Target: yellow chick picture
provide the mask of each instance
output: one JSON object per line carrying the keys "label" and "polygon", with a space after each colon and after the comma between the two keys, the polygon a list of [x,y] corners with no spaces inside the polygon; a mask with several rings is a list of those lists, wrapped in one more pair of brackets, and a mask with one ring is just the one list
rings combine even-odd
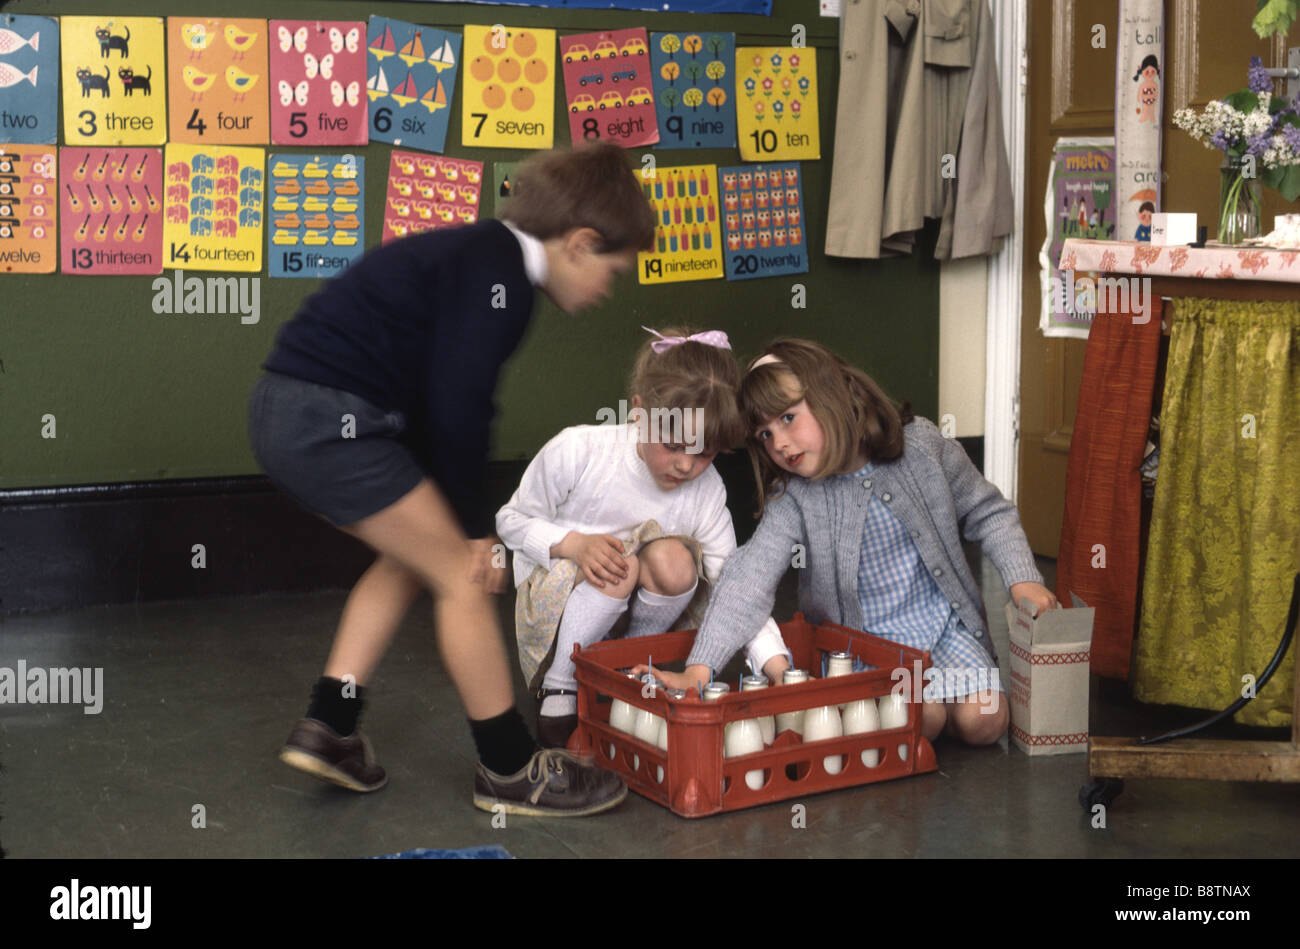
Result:
{"label": "yellow chick picture", "polygon": [[227,67],[225,74],[226,83],[235,95],[234,102],[240,102],[248,92],[255,87],[260,77],[246,73],[237,66],[232,65]]}
{"label": "yellow chick picture", "polygon": [[226,43],[236,54],[236,60],[240,60],[255,45],[258,34],[245,31],[233,24],[229,24],[224,27],[223,35]]}
{"label": "yellow chick picture", "polygon": [[190,60],[199,58],[211,43],[214,37],[207,29],[206,25],[202,23],[187,23],[181,26],[181,34],[184,45],[190,50]]}
{"label": "yellow chick picture", "polygon": [[187,65],[182,70],[182,77],[185,84],[192,92],[191,102],[201,101],[203,94],[211,89],[214,76],[213,74],[205,74],[193,66]]}

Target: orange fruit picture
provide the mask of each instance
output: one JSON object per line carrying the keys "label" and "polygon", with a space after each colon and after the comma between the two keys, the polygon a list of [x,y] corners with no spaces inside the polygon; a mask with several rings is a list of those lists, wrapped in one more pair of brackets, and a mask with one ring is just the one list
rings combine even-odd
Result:
{"label": "orange fruit picture", "polygon": [[492,84],[485,87],[482,93],[482,99],[484,103],[488,108],[493,110],[501,108],[506,103],[506,94],[503,88],[496,84]]}
{"label": "orange fruit picture", "polygon": [[477,80],[485,82],[493,78],[495,71],[495,63],[491,58],[484,56],[478,56],[470,63],[470,73]]}
{"label": "orange fruit picture", "polygon": [[[483,44],[487,52],[494,56],[499,56],[507,50],[508,46],[510,33],[507,31],[503,33],[495,32],[489,27],[484,38]],[[498,40],[494,43],[494,39]]]}
{"label": "orange fruit picture", "polygon": [[534,93],[530,89],[525,86],[519,86],[512,91],[510,97],[512,106],[519,112],[526,112],[533,108],[535,101]]}
{"label": "orange fruit picture", "polygon": [[537,84],[542,82],[548,77],[548,69],[546,63],[541,59],[535,57],[527,61],[524,67],[524,76],[531,83]]}
{"label": "orange fruit picture", "polygon": [[518,60],[512,57],[507,56],[499,61],[497,68],[497,76],[504,82],[509,84],[515,82],[519,79],[521,72],[521,68]]}
{"label": "orange fruit picture", "polygon": [[521,31],[514,37],[514,48],[516,53],[520,56],[526,58],[532,56],[537,50],[538,46],[536,38],[532,33],[525,31]]}

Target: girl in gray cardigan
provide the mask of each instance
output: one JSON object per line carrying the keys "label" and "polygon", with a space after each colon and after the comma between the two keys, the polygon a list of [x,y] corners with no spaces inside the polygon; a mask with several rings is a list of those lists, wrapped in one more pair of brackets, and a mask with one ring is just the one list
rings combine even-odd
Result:
{"label": "girl in gray cardigan", "polygon": [[833,622],[929,651],[937,674],[927,680],[923,694],[923,734],[934,739],[943,729],[970,744],[992,744],[1005,732],[1009,719],[980,591],[962,553],[962,537],[980,544],[1015,599],[1028,598],[1041,610],[1060,605],[1042,583],[1015,507],[976,469],[956,440],[943,437],[932,423],[895,406],[867,375],[815,342],[780,339],[752,364],[741,385],[740,401],[753,431],[747,442],[758,485],[760,521],[751,540],[727,559],[683,674],[661,673],[669,685],[692,687],[722,667],[771,612],[778,583],[791,565],[799,567],[799,607],[812,623]]}

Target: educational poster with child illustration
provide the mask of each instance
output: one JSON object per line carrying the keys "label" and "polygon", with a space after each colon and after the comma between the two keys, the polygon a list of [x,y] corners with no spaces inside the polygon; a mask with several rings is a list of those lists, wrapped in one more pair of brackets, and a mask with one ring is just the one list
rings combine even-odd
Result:
{"label": "educational poster with child illustration", "polygon": [[819,124],[815,49],[788,47],[741,47],[736,50],[735,87],[739,146],[742,158],[747,161],[820,160]]}
{"label": "educational poster with child illustration", "polygon": [[163,215],[162,150],[154,148],[119,149],[64,147],[59,154],[61,189],[61,269],[64,274],[87,275],[159,274],[162,270]]}
{"label": "educational poster with child illustration", "polygon": [[735,33],[694,33],[685,31],[675,33],[652,33],[650,39],[650,49],[653,90],[659,124],[659,148],[736,148],[735,57]]}
{"label": "educational poster with child illustration", "polygon": [[381,243],[387,243],[409,234],[475,222],[478,218],[484,166],[481,162],[393,150],[391,154]]}
{"label": "educational poster with child illustration", "polygon": [[370,139],[440,153],[444,150],[461,49],[460,34],[380,16],[371,16],[368,21],[366,90],[369,101]]}
{"label": "educational poster with child illustration", "polygon": [[635,28],[606,32],[577,34],[559,38],[571,135],[573,141],[598,140],[611,141],[623,147],[633,147],[657,143],[660,139],[652,91],[651,66],[645,28]]}
{"label": "educational poster with child illustration", "polygon": [[641,284],[650,284],[719,278],[723,276],[721,222],[719,218],[715,165],[697,166],[658,167],[651,177],[641,176],[642,187],[656,217],[655,246],[652,251],[638,253],[638,279]]}
{"label": "educational poster with child illustration", "polygon": [[1118,226],[1117,239],[1130,241],[1151,241],[1151,214],[1160,210],[1160,188],[1161,119],[1163,100],[1163,5],[1160,0],[1122,0],[1119,13],[1121,27],[1117,63],[1115,106],[1115,182],[1118,194],[1114,216]]}
{"label": "educational poster with child illustration", "polygon": [[94,146],[151,145],[168,141],[166,76],[164,46],[164,22],[160,17],[66,16],[60,17],[62,61],[61,73],[65,144]]}
{"label": "educational poster with child illustration", "polygon": [[57,139],[57,87],[59,64],[59,25],[53,18],[27,15],[5,15],[0,18],[0,143],[54,144]]}
{"label": "educational poster with child illustration", "polygon": [[165,148],[165,193],[164,266],[171,269],[200,270],[261,271],[262,263],[265,150],[257,147],[207,147],[171,143]]}
{"label": "educational poster with child illustration", "polygon": [[1054,151],[1052,172],[1049,176],[1045,206],[1047,238],[1040,252],[1040,271],[1043,296],[1039,328],[1049,337],[1087,338],[1091,324],[1093,308],[1091,293],[1097,274],[1064,272],[1059,269],[1062,246],[1068,238],[1110,240],[1116,238],[1115,177],[1114,139],[1109,137],[1059,138]]}
{"label": "educational poster with child illustration", "polygon": [[53,273],[56,267],[58,252],[56,239],[58,202],[56,157],[54,147],[35,145],[2,145],[0,149],[0,273]]}
{"label": "educational poster with child illustration", "polygon": [[547,149],[552,148],[556,57],[556,31],[548,29],[510,27],[497,23],[492,26],[466,25],[464,36],[464,56],[467,61],[462,108],[462,145],[469,146],[526,149]]}
{"label": "educational poster with child illustration", "polygon": [[269,156],[268,163],[272,196],[269,220],[268,269],[270,277],[297,277],[328,278],[344,271],[364,253],[364,242],[364,157],[352,154],[317,155],[276,153]]}
{"label": "educational poster with child illustration", "polygon": [[741,280],[786,274],[808,272],[808,261],[803,214],[801,167],[798,162],[724,167],[719,169],[726,254],[726,271],[728,280]]}
{"label": "educational poster with child illustration", "polygon": [[368,141],[368,107],[364,87],[366,79],[365,23],[352,21],[270,20],[271,142],[277,145],[365,145]]}
{"label": "educational poster with child illustration", "polygon": [[170,141],[197,144],[268,144],[270,123],[268,91],[270,87],[267,21],[258,19],[223,19],[172,16],[167,22]]}

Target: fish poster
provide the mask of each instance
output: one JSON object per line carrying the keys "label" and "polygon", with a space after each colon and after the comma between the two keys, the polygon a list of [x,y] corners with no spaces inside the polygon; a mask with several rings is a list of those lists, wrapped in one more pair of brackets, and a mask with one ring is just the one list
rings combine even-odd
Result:
{"label": "fish poster", "polygon": [[262,267],[265,150],[254,146],[198,146],[175,143],[167,145],[165,155],[165,193],[164,266],[173,269],[195,270],[260,271]]}
{"label": "fish poster", "polygon": [[718,175],[721,191],[727,279],[738,280],[808,272],[808,260],[803,213],[801,170],[799,163],[745,165],[719,168]]}
{"label": "fish poster", "polygon": [[65,146],[115,146],[164,144],[168,139],[164,22],[160,17],[66,16],[60,17],[62,65],[61,73]]}
{"label": "fish poster", "polygon": [[365,145],[368,141],[368,119],[365,86],[366,79],[365,22],[305,20],[270,20],[271,142],[277,145]]}
{"label": "fish poster", "polygon": [[370,139],[437,153],[444,151],[461,49],[461,38],[459,34],[379,16],[370,16],[368,25],[366,94],[369,100]]}
{"label": "fish poster", "polygon": [[683,32],[673,33],[651,33],[650,40],[653,86],[659,126],[659,148],[735,148],[737,144],[735,90],[735,34],[727,32]]}
{"label": "fish poster", "polygon": [[57,140],[57,90],[59,63],[59,25],[54,18],[26,15],[0,15],[0,143],[55,144]]}
{"label": "fish poster", "polygon": [[364,253],[364,157],[352,154],[319,155],[278,153],[269,156],[270,180],[272,192],[268,248],[270,276],[327,278],[341,273]]}
{"label": "fish poster", "polygon": [[89,275],[159,274],[162,270],[163,217],[162,150],[154,148],[130,148],[126,149],[66,147],[59,152],[61,217],[61,269],[64,274]]}
{"label": "fish poster", "polygon": [[741,47],[736,50],[736,79],[735,86],[739,145],[742,159],[749,161],[778,161],[820,159],[819,123],[815,49],[811,47]]}
{"label": "fish poster", "polygon": [[556,32],[548,29],[524,29],[497,24],[493,26],[465,26],[464,56],[468,61],[463,81],[462,144],[468,146],[527,149],[550,149],[555,135],[553,127],[556,55]]}
{"label": "fish poster", "polygon": [[660,139],[655,110],[646,31],[643,27],[606,32],[578,34],[562,37],[559,41],[572,141],[597,140],[610,141],[623,147],[635,147],[657,143]]}
{"label": "fish poster", "polygon": [[55,150],[52,146],[32,145],[0,145],[0,273],[53,273],[56,267],[58,252],[56,239],[57,199],[57,170]]}
{"label": "fish poster", "polygon": [[172,16],[167,20],[170,142],[267,145],[270,131],[267,21],[259,19],[223,19]]}
{"label": "fish poster", "polygon": [[483,177],[483,166],[481,162],[393,150],[391,154],[381,243],[387,243],[412,233],[476,222],[478,218]]}
{"label": "fish poster", "polygon": [[716,165],[698,166],[657,167],[652,175],[641,174],[641,185],[656,218],[655,247],[651,252],[638,252],[638,279],[641,284],[650,284],[719,278],[723,276],[721,223],[719,219],[716,180]]}

